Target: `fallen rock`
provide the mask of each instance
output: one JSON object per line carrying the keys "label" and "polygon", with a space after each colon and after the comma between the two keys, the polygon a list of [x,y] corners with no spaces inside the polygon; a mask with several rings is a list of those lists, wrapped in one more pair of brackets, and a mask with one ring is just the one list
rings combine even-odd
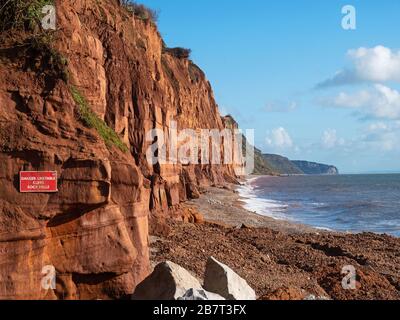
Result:
{"label": "fallen rock", "polygon": [[208,292],[203,289],[195,289],[191,288],[181,297],[176,300],[196,301],[201,301],[206,300],[215,301],[226,300],[221,296],[217,294],[210,292]]}
{"label": "fallen rock", "polygon": [[176,300],[181,297],[185,296],[185,295],[189,289],[201,289],[201,283],[186,270],[173,262],[167,261],[168,262],[161,263],[156,266],[152,274],[141,283],[137,287],[132,297],[133,300]]}
{"label": "fallen rock", "polygon": [[183,222],[188,223],[200,224],[204,223],[204,217],[202,214],[191,208],[183,208],[185,209],[181,210],[181,218]]}
{"label": "fallen rock", "polygon": [[227,266],[219,262],[211,256],[207,262],[204,283],[204,289],[208,291],[216,293],[228,300],[256,300],[256,296],[255,292],[248,284],[245,280],[238,275],[231,269]]}
{"label": "fallen rock", "polygon": [[242,229],[253,229],[251,227],[243,223],[239,225],[235,228],[239,230]]}
{"label": "fallen rock", "polygon": [[154,215],[150,215],[149,220],[149,233],[150,235],[160,237],[167,238],[170,236],[171,232],[171,228],[164,217],[162,217]]}

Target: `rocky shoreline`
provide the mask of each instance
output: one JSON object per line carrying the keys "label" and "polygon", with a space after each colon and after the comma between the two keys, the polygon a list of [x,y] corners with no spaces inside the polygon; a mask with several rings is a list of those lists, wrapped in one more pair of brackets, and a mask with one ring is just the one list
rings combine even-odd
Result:
{"label": "rocky shoreline", "polygon": [[[205,190],[199,199],[189,201],[184,205],[190,210],[196,210],[204,216],[205,223],[190,223],[168,220],[163,228],[154,228],[151,237],[151,258],[153,266],[167,260],[178,264],[200,278],[204,275],[207,259],[212,256],[230,267],[248,282],[251,287],[255,289],[259,299],[272,300],[302,300],[308,298],[314,299],[357,300],[365,299],[392,300],[400,300],[400,239],[389,236],[369,233],[357,234],[346,234],[322,231],[298,224],[277,220],[252,213],[242,208],[239,194],[231,187],[223,189],[209,188]],[[345,275],[341,272],[349,266],[355,267],[356,275],[356,289],[344,289],[342,283]]]}
{"label": "rocky shoreline", "polygon": [[259,215],[244,208],[243,196],[238,191],[238,186],[234,185],[228,185],[224,188],[217,188],[211,187],[206,189],[202,194],[201,198],[189,200],[186,204],[187,206],[200,212],[208,222],[234,227],[240,226],[243,224],[250,227],[257,227],[255,228],[266,227],[286,233],[325,232],[318,229],[302,224],[283,220],[279,220],[266,216]]}

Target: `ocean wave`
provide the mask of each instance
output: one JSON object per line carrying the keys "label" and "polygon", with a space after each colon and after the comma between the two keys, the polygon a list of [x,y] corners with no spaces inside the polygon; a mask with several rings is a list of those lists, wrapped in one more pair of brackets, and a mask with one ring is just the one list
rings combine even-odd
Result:
{"label": "ocean wave", "polygon": [[315,202],[311,203],[312,206],[317,207],[326,207],[327,205],[326,203],[320,202]]}
{"label": "ocean wave", "polygon": [[237,191],[242,199],[241,200],[244,204],[244,208],[249,211],[254,212],[260,215],[267,216],[279,220],[290,220],[285,214],[288,207],[289,206],[279,201],[272,200],[259,197],[255,194],[254,182],[259,178],[257,177],[253,178],[249,178],[246,183],[239,187]]}
{"label": "ocean wave", "polygon": [[[321,230],[331,230],[355,232],[360,232],[364,231],[380,233],[386,233],[400,237],[400,221],[398,189],[400,189],[400,176],[396,176],[397,179],[380,176],[360,176],[342,177],[344,176],[332,177],[290,177],[283,179],[271,177],[251,177],[238,190],[245,208],[260,215],[271,217],[277,220],[284,220],[296,223],[306,224]],[[376,179],[386,179],[384,184],[376,184]]]}
{"label": "ocean wave", "polygon": [[314,228],[318,230],[332,232],[336,231],[330,228],[325,227],[321,227],[315,226]]}

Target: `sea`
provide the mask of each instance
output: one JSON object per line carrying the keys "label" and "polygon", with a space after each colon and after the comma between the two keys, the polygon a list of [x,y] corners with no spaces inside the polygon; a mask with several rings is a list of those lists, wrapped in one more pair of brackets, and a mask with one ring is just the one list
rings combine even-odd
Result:
{"label": "sea", "polygon": [[371,174],[369,175],[302,176],[273,177],[267,176],[251,178],[238,190],[245,204],[247,210],[276,219],[296,222],[312,226],[320,229],[353,233],[364,232],[372,232],[380,234],[387,234],[400,237],[400,174]]}

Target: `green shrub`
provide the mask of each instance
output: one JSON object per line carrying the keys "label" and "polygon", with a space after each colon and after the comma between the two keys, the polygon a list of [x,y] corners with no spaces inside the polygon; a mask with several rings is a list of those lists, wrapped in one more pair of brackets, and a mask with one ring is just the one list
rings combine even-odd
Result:
{"label": "green shrub", "polygon": [[128,151],[128,147],[123,143],[115,131],[112,129],[101,119],[92,111],[85,97],[81,94],[77,88],[71,85],[70,90],[73,98],[78,107],[80,117],[85,123],[88,127],[96,129],[99,134],[105,142],[108,147],[113,145],[120,149],[121,151],[126,152]]}
{"label": "green shrub", "polygon": [[28,29],[32,30],[41,25],[41,20],[44,15],[42,13],[42,8],[46,5],[53,4],[53,0],[0,0],[0,30],[3,31],[14,29],[28,30]]}
{"label": "green shrub", "polygon": [[150,21],[154,23],[157,21],[158,17],[158,13],[154,10],[151,9],[147,7],[142,4],[139,4],[134,1],[130,0],[122,0],[121,2],[123,7],[124,7],[130,12],[140,19],[146,21]]}
{"label": "green shrub", "polygon": [[44,16],[43,12],[42,14],[42,9],[44,6],[53,4],[53,0],[35,0],[30,2],[32,3],[28,6],[27,11],[27,19],[29,23],[30,28],[33,28],[38,25],[41,25],[41,20]]}
{"label": "green shrub", "polygon": [[173,56],[180,59],[186,59],[190,58],[191,50],[192,49],[188,49],[180,47],[172,48],[164,47],[162,52]]}
{"label": "green shrub", "polygon": [[44,73],[49,76],[55,78],[61,79],[67,84],[69,79],[68,63],[68,59],[51,46],[53,38],[51,33],[44,33],[32,38],[28,40],[28,51],[26,52],[26,56],[32,56],[36,57],[35,61],[40,61],[40,64],[36,63],[31,66],[31,69],[40,72]]}

